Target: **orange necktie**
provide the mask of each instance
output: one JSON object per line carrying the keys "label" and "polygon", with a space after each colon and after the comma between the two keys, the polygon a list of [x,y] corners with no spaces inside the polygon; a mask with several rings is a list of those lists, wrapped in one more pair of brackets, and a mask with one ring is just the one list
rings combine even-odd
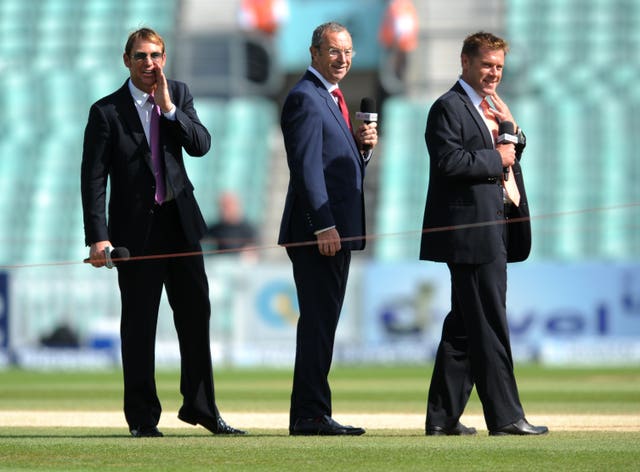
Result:
{"label": "orange necktie", "polygon": [[340,89],[336,88],[330,93],[338,99],[338,105],[344,119],[348,126],[350,131],[353,133],[352,125],[351,124],[350,117],[346,102],[342,93]]}
{"label": "orange necktie", "polygon": [[[507,181],[503,179],[502,183],[507,196],[515,206],[518,206],[520,201],[520,194],[512,172],[512,166],[509,166],[509,173],[510,177]],[[496,116],[494,112],[491,108],[486,99],[483,99],[480,105],[487,120],[495,143],[498,137],[499,124]]]}

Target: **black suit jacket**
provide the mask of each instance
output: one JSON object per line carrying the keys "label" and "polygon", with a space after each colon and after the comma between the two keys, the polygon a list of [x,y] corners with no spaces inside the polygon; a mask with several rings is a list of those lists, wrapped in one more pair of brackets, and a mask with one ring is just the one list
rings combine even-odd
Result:
{"label": "black suit jacket", "polygon": [[[127,247],[133,255],[144,255],[154,203],[155,183],[151,168],[151,154],[139,116],[129,89],[127,80],[121,88],[92,105],[85,131],[81,175],[81,188],[84,214],[85,242],[89,245],[98,241],[110,240],[113,245]],[[185,236],[190,244],[197,244],[206,230],[206,225],[193,194],[193,186],[187,175],[184,164],[182,149],[192,156],[200,157],[208,152],[211,144],[210,134],[200,121],[193,106],[193,99],[185,83],[169,80],[168,85],[171,98],[176,107],[175,122],[161,116],[161,146],[164,152],[165,174],[174,195]],[[107,224],[105,209],[107,178],[110,182],[110,193]]]}
{"label": "black suit jacket", "polygon": [[[490,133],[483,119],[458,81],[451,89],[434,103],[428,115],[425,137],[430,159],[430,177],[424,216],[420,259],[465,264],[480,264],[492,261],[503,243],[504,206],[502,188],[500,184],[503,172],[500,154],[494,149]],[[527,259],[531,246],[531,234],[528,205],[520,163],[522,148],[519,147],[511,178],[515,178],[521,195],[520,206],[513,209],[508,217],[515,220],[508,224],[508,241],[507,256],[510,263]]]}

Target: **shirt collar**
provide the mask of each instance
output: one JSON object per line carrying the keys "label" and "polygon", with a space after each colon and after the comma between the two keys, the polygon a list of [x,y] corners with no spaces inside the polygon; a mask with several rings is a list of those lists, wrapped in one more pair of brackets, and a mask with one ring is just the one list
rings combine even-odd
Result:
{"label": "shirt collar", "polygon": [[141,107],[145,105],[150,94],[147,93],[137,88],[129,78],[128,85],[129,89],[132,96],[136,104]]}
{"label": "shirt collar", "polygon": [[308,71],[312,73],[322,82],[325,87],[330,93],[334,90],[338,88],[339,88],[337,84],[332,84],[327,81],[313,66],[308,66]]}
{"label": "shirt collar", "polygon": [[473,104],[476,108],[480,109],[480,103],[482,102],[483,98],[468,84],[460,77],[459,82],[462,87],[471,100]]}

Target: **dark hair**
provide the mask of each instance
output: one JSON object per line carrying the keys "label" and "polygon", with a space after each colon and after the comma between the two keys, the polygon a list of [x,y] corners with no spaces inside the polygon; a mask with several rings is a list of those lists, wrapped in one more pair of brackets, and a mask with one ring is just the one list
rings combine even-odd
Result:
{"label": "dark hair", "polygon": [[312,35],[311,47],[319,48],[321,45],[324,38],[324,34],[328,31],[337,32],[347,31],[347,28],[343,25],[335,21],[331,21],[320,25],[315,29]]}
{"label": "dark hair", "polygon": [[499,50],[503,50],[506,55],[509,50],[509,45],[505,40],[491,33],[480,31],[466,37],[463,43],[461,54],[471,57],[477,56],[481,48],[486,48],[493,51]]}
{"label": "dark hair", "polygon": [[160,45],[164,54],[165,50],[165,46],[163,38],[157,33],[153,29],[147,28],[140,28],[130,34],[126,43],[125,48],[125,54],[129,56],[131,55],[132,49],[135,42],[140,39],[142,40],[151,42]]}

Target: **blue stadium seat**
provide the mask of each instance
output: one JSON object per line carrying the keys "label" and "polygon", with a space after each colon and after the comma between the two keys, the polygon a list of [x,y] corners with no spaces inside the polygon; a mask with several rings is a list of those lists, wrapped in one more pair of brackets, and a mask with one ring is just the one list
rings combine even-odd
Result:
{"label": "blue stadium seat", "polygon": [[428,155],[424,139],[425,126],[429,105],[424,103],[418,103],[402,98],[391,98],[384,103],[381,115],[385,118],[381,125],[381,148],[376,158],[380,160],[379,199],[376,233],[381,236],[375,243],[374,251],[376,258],[383,260],[394,260],[413,259],[417,258],[428,179]]}
{"label": "blue stadium seat", "polygon": [[236,98],[227,101],[195,98],[195,106],[201,120],[209,130],[212,136],[212,149],[203,159],[186,159],[185,165],[196,190],[196,195],[206,220],[214,220],[217,216],[217,197],[220,192],[226,190],[235,191],[242,195],[244,208],[248,218],[258,225],[263,217],[268,168],[270,156],[270,133],[277,120],[275,105],[269,100],[257,98]]}
{"label": "blue stadium seat", "polygon": [[[519,76],[509,78],[517,83],[517,93],[505,97],[527,133],[529,143],[524,163],[532,212],[537,216],[552,215],[533,220],[534,240],[533,257],[572,260],[587,258],[639,257],[637,231],[628,223],[635,215],[633,205],[640,200],[640,192],[635,192],[635,150],[640,144],[636,131],[640,93],[635,85],[640,72],[637,64],[628,59],[635,56],[640,45],[640,3],[635,1],[581,0],[508,0],[507,5],[507,36],[513,47],[510,56],[518,66]],[[606,209],[617,205],[632,205],[625,210]],[[624,169],[621,173],[611,172],[612,168]]]}
{"label": "blue stadium seat", "polygon": [[0,118],[1,184],[14,199],[0,198],[0,239],[13,241],[10,251],[0,252],[0,261],[25,262],[76,259],[87,252],[84,247],[79,189],[79,171],[83,133],[91,103],[121,86],[128,74],[122,63],[122,49],[128,33],[139,25],[132,23],[133,16],[142,15],[168,39],[174,35],[178,0],[163,0],[150,2],[146,0],[52,0],[42,1],[20,0],[3,0],[0,4],[0,100],[4,117]]}

